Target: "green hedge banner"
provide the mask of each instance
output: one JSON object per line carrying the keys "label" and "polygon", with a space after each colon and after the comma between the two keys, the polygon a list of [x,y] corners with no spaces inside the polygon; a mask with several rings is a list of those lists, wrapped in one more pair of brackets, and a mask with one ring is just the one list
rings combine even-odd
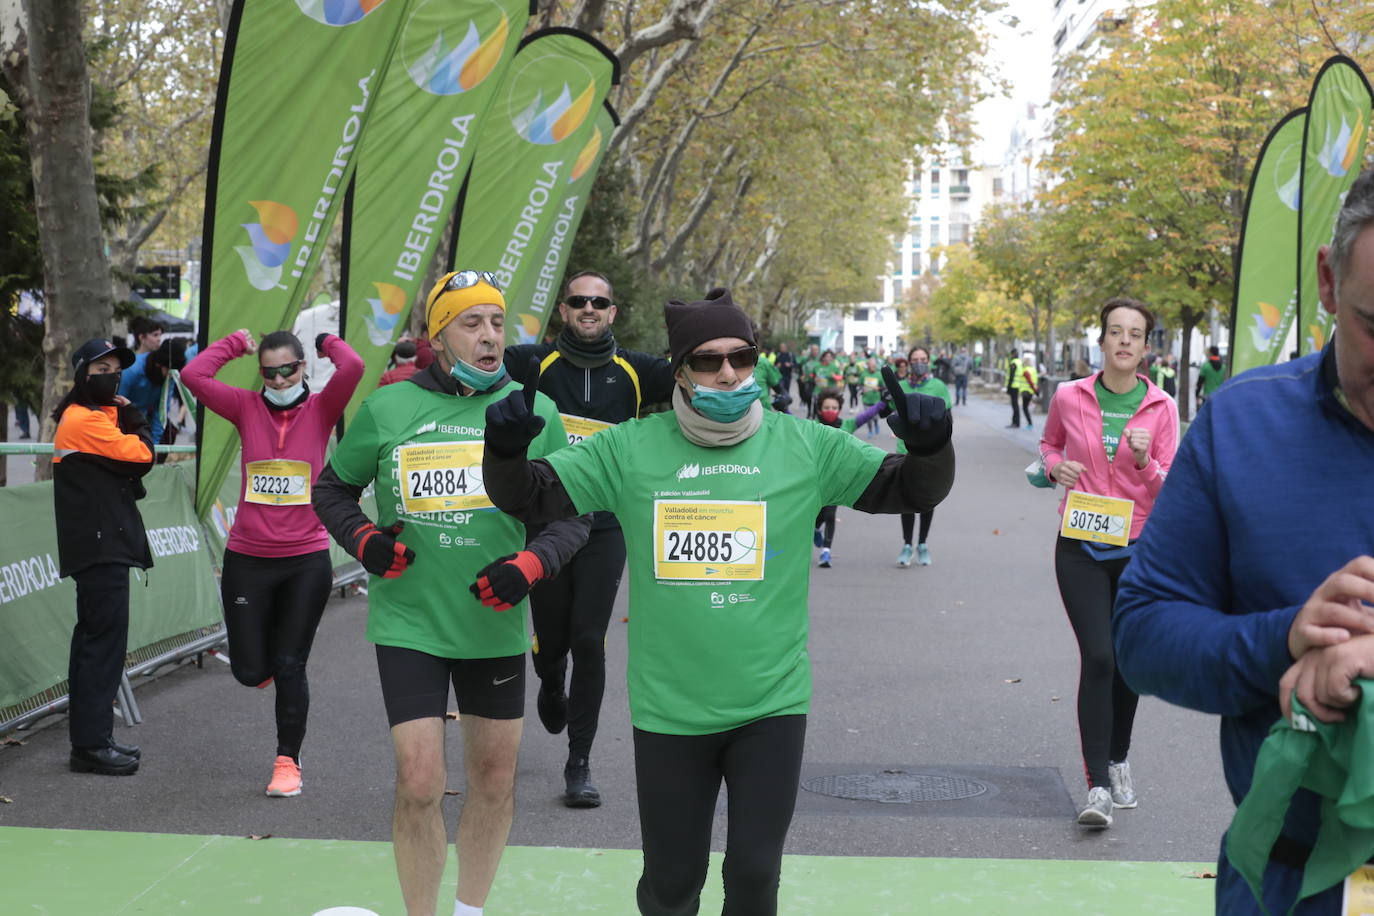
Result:
{"label": "green hedge banner", "polygon": [[[244,326],[258,334],[291,326],[306,294],[353,171],[356,147],[363,135],[376,92],[386,70],[411,0],[236,0],[227,34],[210,150],[205,217],[199,338],[202,346]],[[226,420],[201,410],[196,510],[205,517],[234,458],[238,434]],[[218,377],[232,386],[251,387],[257,384],[253,360],[229,363]]]}
{"label": "green hedge banner", "polygon": [[1263,144],[1252,176],[1241,234],[1239,264],[1232,312],[1230,357],[1232,375],[1259,366],[1273,364],[1285,355],[1283,349],[1294,321],[1297,305],[1297,266],[1293,255],[1297,242],[1303,135],[1307,110],[1299,109],[1288,114],[1271,131]]}
{"label": "green hedge banner", "polygon": [[383,372],[394,342],[406,323],[441,236],[452,213],[484,129],[485,118],[534,8],[528,0],[417,0],[403,25],[393,64],[381,84],[358,154],[351,201],[343,220],[342,323],[345,337],[364,359],[367,369],[344,415],[349,420]]}
{"label": "green hedge banner", "polygon": [[[75,621],[75,587],[71,579],[59,579],[52,482],[0,488],[0,515],[8,523],[0,529],[0,708],[14,705],[66,681],[71,634]],[[138,502],[154,558],[153,569],[131,571],[129,652],[217,623],[222,619],[210,548],[193,508],[190,461],[156,467],[145,479],[148,497]]]}
{"label": "green hedge banner", "polygon": [[1316,78],[1310,95],[1303,148],[1297,264],[1299,297],[1298,318],[1298,348],[1302,354],[1322,349],[1329,338],[1334,319],[1320,307],[1316,269],[1317,250],[1330,242],[1336,215],[1345,194],[1358,176],[1362,166],[1374,93],[1359,66],[1351,59],[1338,55],[1327,60]]}
{"label": "green hedge banner", "polygon": [[[598,112],[611,86],[618,82],[618,64],[613,54],[593,38],[571,29],[553,28],[533,33],[522,41],[493,104],[461,204],[451,265],[459,269],[493,270],[504,290],[522,290],[531,275],[538,276],[544,252],[540,246],[557,220],[568,180],[597,128]],[[555,289],[524,302],[507,297],[507,343],[537,342],[556,295]]]}
{"label": "green hedge banner", "polygon": [[533,338],[539,340],[553,309],[546,307],[558,302],[560,281],[567,265],[566,261],[611,135],[620,122],[612,106],[606,101],[598,113],[592,134],[576,158],[566,181],[562,184],[556,205],[549,203],[555,214],[536,250],[536,269],[525,272],[520,286],[507,292],[508,302],[518,303],[524,311],[511,322],[524,322],[526,316],[539,319],[540,325]]}

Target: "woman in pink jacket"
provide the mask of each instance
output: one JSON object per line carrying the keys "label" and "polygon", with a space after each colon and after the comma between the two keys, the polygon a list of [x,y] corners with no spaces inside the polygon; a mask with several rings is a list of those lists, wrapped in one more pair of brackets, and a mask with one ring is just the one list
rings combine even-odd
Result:
{"label": "woman in pink jacket", "polygon": [[[316,351],[333,362],[336,370],[322,392],[311,394],[305,380],[305,354],[299,339],[288,330],[266,334],[259,348],[247,330],[240,330],[211,345],[184,368],[181,379],[200,402],[235,425],[242,441],[240,501],[224,555],[221,587],[232,672],[240,683],[261,688],[275,683],[277,754],[266,795],[291,798],[301,793],[300,751],[310,702],[305,664],[332,585],[329,538],[311,506],[311,489],[324,464],[327,442],[364,371],[363,361],[342,339],[326,333],[316,336]],[[218,381],[213,376],[231,359],[256,353],[264,383],[261,391],[244,390]]]}
{"label": "woman in pink jacket", "polygon": [[1079,645],[1081,661],[1078,703],[1080,737],[1089,792],[1076,822],[1096,829],[1111,826],[1113,807],[1132,808],[1137,804],[1127,757],[1138,698],[1116,670],[1111,629],[1111,615],[1118,584],[1172,462],[1179,437],[1176,402],[1138,373],[1156,320],[1144,303],[1128,298],[1112,298],[1101,309],[1103,372],[1059,386],[1053,398],[1040,447],[1048,476],[1067,490],[1060,508],[1062,520],[1055,556],[1056,575],[1063,602]]}

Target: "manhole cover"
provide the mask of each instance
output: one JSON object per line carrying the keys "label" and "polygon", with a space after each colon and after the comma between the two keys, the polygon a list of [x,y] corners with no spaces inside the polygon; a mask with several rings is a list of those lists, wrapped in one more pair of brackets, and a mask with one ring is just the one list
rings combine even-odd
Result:
{"label": "manhole cover", "polygon": [[980,796],[989,790],[988,784],[965,777],[915,773],[898,770],[883,770],[876,773],[846,774],[819,776],[805,780],[802,785],[807,791],[838,798],[896,804],[909,804],[916,802],[950,801]]}

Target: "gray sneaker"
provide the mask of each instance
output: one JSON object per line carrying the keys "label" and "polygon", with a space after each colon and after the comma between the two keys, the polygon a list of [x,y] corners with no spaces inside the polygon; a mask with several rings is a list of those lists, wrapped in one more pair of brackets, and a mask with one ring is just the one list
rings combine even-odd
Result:
{"label": "gray sneaker", "polygon": [[1109,763],[1110,792],[1114,806],[1118,808],[1135,808],[1139,804],[1133,785],[1129,763],[1123,760],[1119,763]]}
{"label": "gray sneaker", "polygon": [[1104,828],[1111,826],[1113,819],[1112,815],[1113,803],[1111,794],[1107,788],[1096,786],[1089,790],[1086,804],[1077,815],[1077,824],[1089,827]]}

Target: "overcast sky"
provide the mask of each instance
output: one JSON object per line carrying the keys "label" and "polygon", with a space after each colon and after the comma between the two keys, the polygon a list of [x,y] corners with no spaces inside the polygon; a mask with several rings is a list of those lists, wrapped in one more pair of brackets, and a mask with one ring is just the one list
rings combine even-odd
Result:
{"label": "overcast sky", "polygon": [[1048,94],[1051,51],[1049,23],[1053,0],[1007,0],[1004,9],[988,17],[987,26],[992,38],[991,62],[1002,77],[1012,83],[1011,98],[996,96],[981,103],[975,110],[976,129],[982,140],[974,151],[983,164],[1000,164],[1018,108],[1029,101],[1044,103]]}

